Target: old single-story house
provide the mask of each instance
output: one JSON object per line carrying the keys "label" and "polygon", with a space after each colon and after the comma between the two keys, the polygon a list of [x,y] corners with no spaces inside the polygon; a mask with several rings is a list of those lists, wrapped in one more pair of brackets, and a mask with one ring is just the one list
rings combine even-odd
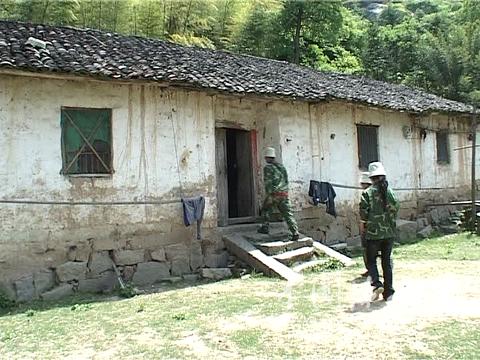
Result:
{"label": "old single-story house", "polygon": [[[323,242],[345,241],[358,235],[357,205],[360,194],[358,179],[370,161],[382,160],[388,172],[388,179],[402,202],[401,217],[414,218],[425,201],[451,200],[467,193],[470,180],[470,152],[452,150],[469,144],[472,107],[411,88],[343,74],[321,72],[280,61],[184,46],[159,40],[108,33],[94,30],[0,21],[0,273],[6,291],[15,290],[18,299],[27,300],[51,288],[53,280],[62,282],[61,294],[72,292],[72,285],[87,291],[111,280],[109,256],[113,255],[124,276],[140,284],[164,277],[193,273],[200,268],[224,265],[228,258],[217,228],[256,220],[262,200],[262,149],[274,145],[290,176],[292,201],[302,231]],[[202,239],[197,241],[195,227],[184,227],[181,198],[202,195],[206,200]],[[337,218],[325,214],[325,206],[314,207],[308,195],[309,180],[331,182],[336,192]]]}

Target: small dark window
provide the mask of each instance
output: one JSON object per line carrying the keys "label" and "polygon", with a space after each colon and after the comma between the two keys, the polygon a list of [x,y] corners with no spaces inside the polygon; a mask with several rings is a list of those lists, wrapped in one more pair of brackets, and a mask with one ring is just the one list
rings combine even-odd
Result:
{"label": "small dark window", "polygon": [[62,173],[68,175],[81,175],[112,174],[111,153],[111,109],[61,108],[61,121],[62,133],[61,137],[62,145],[62,156],[63,160]]}
{"label": "small dark window", "polygon": [[448,132],[444,131],[440,131],[436,133],[436,139],[437,159],[437,163],[442,164],[449,164],[450,162],[449,151],[448,136]]}
{"label": "small dark window", "polygon": [[365,170],[367,169],[370,162],[379,161],[378,150],[378,126],[357,125],[358,156],[359,160],[359,168]]}

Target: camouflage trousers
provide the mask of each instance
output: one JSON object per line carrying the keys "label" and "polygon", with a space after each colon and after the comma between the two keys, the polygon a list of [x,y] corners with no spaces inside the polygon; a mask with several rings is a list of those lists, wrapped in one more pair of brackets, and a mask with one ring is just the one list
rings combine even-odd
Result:
{"label": "camouflage trousers", "polygon": [[286,222],[289,229],[292,234],[298,234],[298,226],[296,221],[294,217],[290,202],[288,196],[271,196],[270,198],[266,199],[262,211],[264,221],[263,226],[267,227],[267,229],[269,225],[269,221],[274,210],[276,208],[278,209],[283,218]]}

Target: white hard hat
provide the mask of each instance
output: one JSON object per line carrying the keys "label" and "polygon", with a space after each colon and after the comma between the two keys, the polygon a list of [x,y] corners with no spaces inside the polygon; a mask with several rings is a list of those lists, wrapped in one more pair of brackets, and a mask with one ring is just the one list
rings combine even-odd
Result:
{"label": "white hard hat", "polygon": [[267,147],[264,152],[264,156],[267,157],[275,158],[276,157],[275,150],[273,147]]}
{"label": "white hard hat", "polygon": [[377,176],[386,176],[386,172],[381,162],[371,162],[368,167],[369,177],[371,178]]}
{"label": "white hard hat", "polygon": [[362,184],[371,184],[371,179],[369,177],[369,173],[367,172],[363,172],[361,173],[360,182]]}

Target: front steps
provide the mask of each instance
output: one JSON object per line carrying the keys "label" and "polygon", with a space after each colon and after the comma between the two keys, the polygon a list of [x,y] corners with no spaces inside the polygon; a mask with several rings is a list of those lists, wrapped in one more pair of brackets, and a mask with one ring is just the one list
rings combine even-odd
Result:
{"label": "front steps", "polygon": [[258,225],[254,224],[231,226],[219,229],[223,232],[223,239],[228,250],[234,255],[248,264],[256,270],[260,271],[269,276],[276,276],[291,282],[300,282],[303,278],[302,272],[320,265],[328,261],[328,257],[332,257],[340,261],[346,266],[351,266],[355,264],[353,260],[322,244],[313,240],[312,238],[301,235],[299,241],[288,241],[289,234],[281,223],[277,224],[271,224],[270,234],[260,234],[256,232]]}

